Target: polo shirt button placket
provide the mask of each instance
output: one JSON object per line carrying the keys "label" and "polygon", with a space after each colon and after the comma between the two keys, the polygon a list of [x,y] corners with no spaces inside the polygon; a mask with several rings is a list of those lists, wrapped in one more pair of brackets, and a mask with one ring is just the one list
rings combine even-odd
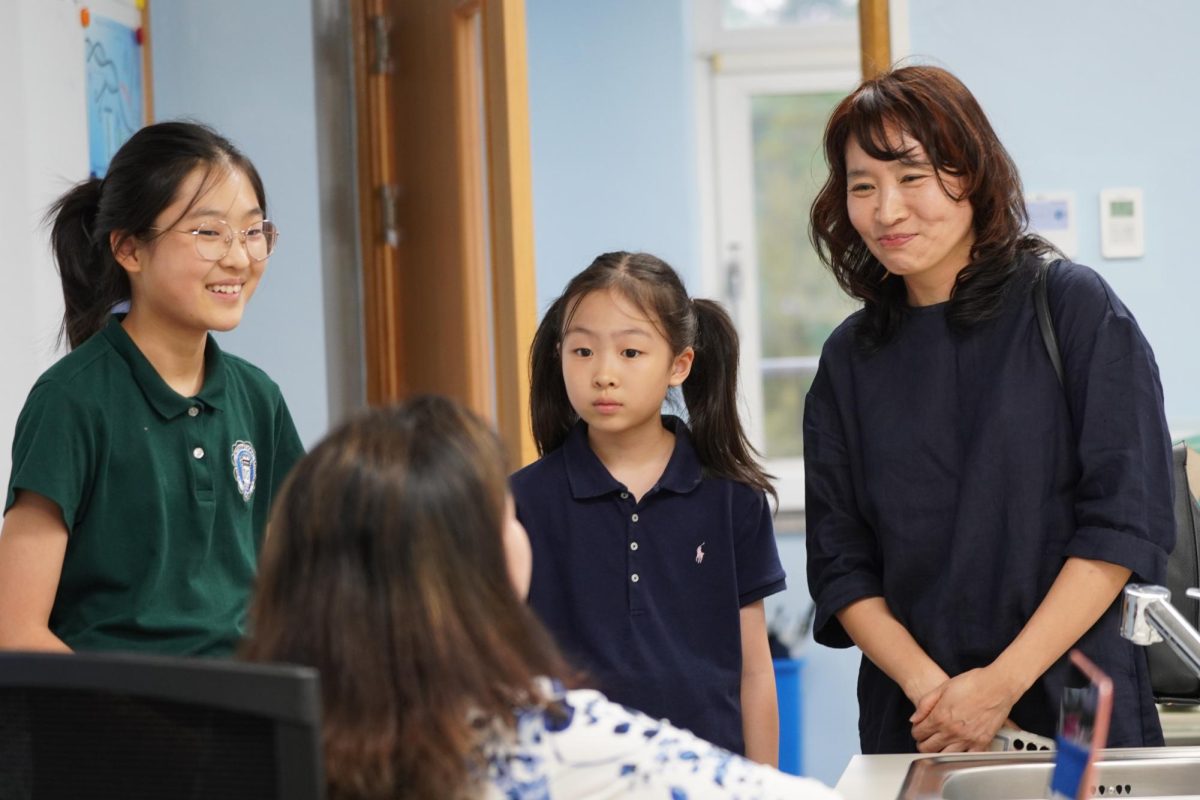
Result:
{"label": "polo shirt button placket", "polygon": [[194,497],[198,502],[214,503],[214,472],[219,466],[219,459],[215,462],[207,457],[207,447],[215,444],[209,430],[211,418],[204,415],[202,402],[195,401],[186,410],[187,419],[184,423],[188,436],[193,438],[191,469],[191,485],[195,493]]}
{"label": "polo shirt button placket", "polygon": [[[631,530],[629,534],[629,555],[630,607],[631,611],[636,615],[644,612],[644,604],[639,596],[641,592],[636,592],[634,588],[640,581],[639,566],[639,544],[635,539],[636,534]],[[634,512],[629,515],[630,525],[636,525],[640,518],[638,513]],[[622,499],[628,499],[628,492],[621,492]]]}

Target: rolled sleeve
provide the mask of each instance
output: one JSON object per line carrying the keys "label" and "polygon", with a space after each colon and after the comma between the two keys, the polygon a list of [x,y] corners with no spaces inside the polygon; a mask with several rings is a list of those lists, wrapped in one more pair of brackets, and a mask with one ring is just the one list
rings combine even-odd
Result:
{"label": "rolled sleeve", "polygon": [[1077,529],[1066,549],[1066,556],[1104,561],[1126,567],[1142,582],[1163,583],[1165,579],[1168,552],[1160,546],[1147,540],[1140,535],[1106,528],[1085,527]]}
{"label": "rolled sleeve", "polygon": [[1106,561],[1129,568],[1139,580],[1156,583],[1165,581],[1167,556],[1175,542],[1171,446],[1165,416],[1161,383],[1151,349],[1131,315],[1097,275],[1094,284],[1086,287],[1100,296],[1089,320],[1086,303],[1071,303],[1086,310],[1068,324],[1067,383],[1081,469],[1075,497],[1076,530],[1066,546],[1066,555]]}

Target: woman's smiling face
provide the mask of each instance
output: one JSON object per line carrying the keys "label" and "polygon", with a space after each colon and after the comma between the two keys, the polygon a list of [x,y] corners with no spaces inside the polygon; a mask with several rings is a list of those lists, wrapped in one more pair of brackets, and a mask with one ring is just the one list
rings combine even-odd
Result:
{"label": "woman's smiling face", "polygon": [[968,264],[975,239],[973,210],[967,198],[955,199],[963,194],[960,180],[952,174],[935,172],[921,144],[904,133],[889,128],[887,135],[894,148],[906,154],[904,158],[890,161],[879,160],[866,153],[855,138],[850,138],[846,148],[847,186],[847,209],[852,224],[870,251],[888,272],[905,279],[912,305],[926,305],[948,299],[958,272]]}

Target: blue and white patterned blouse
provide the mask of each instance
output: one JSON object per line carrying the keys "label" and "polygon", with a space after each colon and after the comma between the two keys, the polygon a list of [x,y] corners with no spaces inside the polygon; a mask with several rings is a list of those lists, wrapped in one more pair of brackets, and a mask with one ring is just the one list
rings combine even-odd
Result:
{"label": "blue and white patterned blouse", "polygon": [[791,800],[836,800],[840,795],[815,780],[787,775],[728,752],[683,730],[612,702],[599,692],[588,690],[557,691],[552,695],[566,715],[561,719],[540,707],[518,712],[516,729],[497,733],[485,748],[487,766],[483,796],[487,800],[599,800],[603,798],[652,798],[666,800],[695,800],[700,797],[733,800],[784,798]]}

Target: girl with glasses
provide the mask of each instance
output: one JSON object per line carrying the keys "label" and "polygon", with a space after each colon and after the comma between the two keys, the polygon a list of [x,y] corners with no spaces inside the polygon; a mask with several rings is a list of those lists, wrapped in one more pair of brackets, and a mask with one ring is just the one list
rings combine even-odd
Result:
{"label": "girl with glasses", "polygon": [[51,207],[52,245],[66,300],[62,331],[72,350],[37,380],[18,419],[0,548],[0,647],[15,649],[139,650],[176,654],[228,655],[243,633],[246,608],[270,501],[284,475],[304,451],[278,387],[260,369],[221,351],[209,332],[236,328],[279,236],[266,214],[265,192],[255,166],[227,140],[201,124],[166,122],[142,128],[117,152],[104,179],[88,179],[67,192]]}

